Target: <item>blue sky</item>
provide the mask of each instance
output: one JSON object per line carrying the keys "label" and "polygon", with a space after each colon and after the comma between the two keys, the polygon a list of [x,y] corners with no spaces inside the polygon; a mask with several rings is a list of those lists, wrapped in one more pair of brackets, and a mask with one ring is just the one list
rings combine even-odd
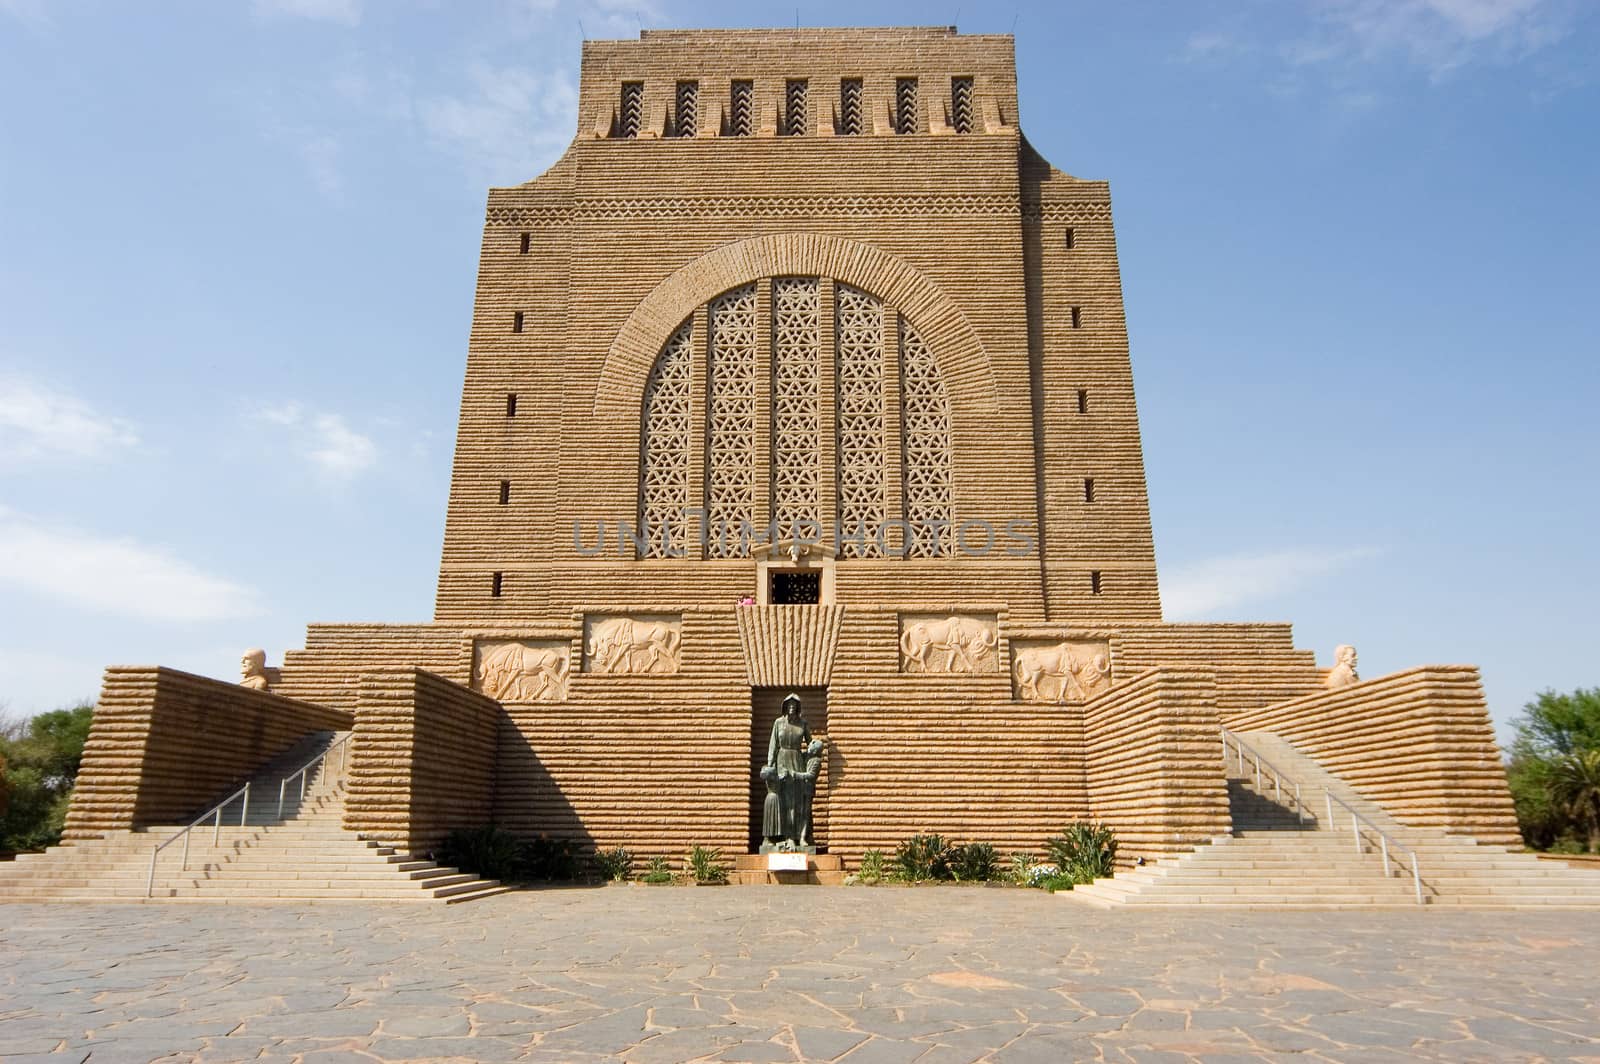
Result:
{"label": "blue sky", "polygon": [[[478,3],[279,0],[145,4],[0,0],[0,700],[17,716],[92,696],[105,663],[160,663],[233,679],[240,649],[261,644],[275,663],[313,621],[430,618],[486,187],[529,180],[555,159],[574,133],[578,41],[657,27],[793,25],[795,6],[546,0],[484,0]],[[1427,662],[1477,662],[1501,723],[1540,688],[1600,684],[1597,647],[1597,250],[1600,244],[1599,8],[1576,0],[1239,0],[1103,5],[808,3],[805,25],[957,24],[966,32],[1016,32],[1024,133],[1061,170],[1111,181],[1164,596],[1169,619],[1287,620],[1326,664],[1336,643],[1356,643],[1368,677]]]}

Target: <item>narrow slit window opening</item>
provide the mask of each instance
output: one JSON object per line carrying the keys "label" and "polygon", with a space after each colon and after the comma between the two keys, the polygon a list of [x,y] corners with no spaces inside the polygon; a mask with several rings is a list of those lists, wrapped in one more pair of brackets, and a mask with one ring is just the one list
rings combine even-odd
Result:
{"label": "narrow slit window opening", "polygon": [[1095,483],[1093,478],[1085,478],[1083,482],[1084,500],[1087,504],[1095,502]]}
{"label": "narrow slit window opening", "polygon": [[1098,570],[1090,572],[1090,577],[1091,593],[1099,596],[1102,592],[1102,573]]}
{"label": "narrow slit window opening", "polygon": [[517,311],[513,313],[512,333],[522,333],[524,329],[524,311]]}
{"label": "narrow slit window opening", "polygon": [[623,82],[621,89],[619,111],[619,137],[626,139],[637,138],[641,126],[643,107],[643,82]]}
{"label": "narrow slit window opening", "polygon": [[526,255],[530,252],[531,238],[531,234],[525,232],[520,235],[520,254]]}
{"label": "narrow slit window opening", "polygon": [[913,134],[917,131],[918,113],[918,80],[914,78],[897,78],[896,85],[895,133],[900,134]]}
{"label": "narrow slit window opening", "polygon": [[501,597],[503,588],[503,572],[499,571],[495,571],[492,575],[491,586],[491,597]]}
{"label": "narrow slit window opening", "polygon": [[791,79],[786,82],[785,91],[785,110],[783,134],[790,136],[804,135],[807,131],[807,81],[803,79]]}
{"label": "narrow slit window opening", "polygon": [[505,415],[507,418],[516,416],[518,395],[515,393],[506,393]]}
{"label": "narrow slit window opening", "polygon": [[1067,227],[1065,230],[1065,248],[1072,251],[1075,247],[1075,231],[1074,227]]}
{"label": "narrow slit window opening", "polygon": [[695,137],[698,131],[698,81],[681,81],[676,84],[674,112],[674,133],[678,138]]}
{"label": "narrow slit window opening", "polygon": [[1086,414],[1088,409],[1088,391],[1085,389],[1078,389],[1076,394],[1077,398],[1077,410],[1079,414]]}
{"label": "narrow slit window opening", "polygon": [[501,479],[499,487],[499,504],[503,506],[509,504],[511,489],[511,481],[507,479]]}
{"label": "narrow slit window opening", "polygon": [[852,136],[862,135],[862,78],[847,78],[840,81],[840,134]]}
{"label": "narrow slit window opening", "polygon": [[1081,328],[1082,320],[1082,310],[1081,306],[1073,306],[1071,309],[1071,325],[1073,329],[1077,329]]}
{"label": "narrow slit window opening", "polygon": [[973,77],[954,77],[951,84],[951,124],[957,134],[968,134],[974,131],[973,90]]}

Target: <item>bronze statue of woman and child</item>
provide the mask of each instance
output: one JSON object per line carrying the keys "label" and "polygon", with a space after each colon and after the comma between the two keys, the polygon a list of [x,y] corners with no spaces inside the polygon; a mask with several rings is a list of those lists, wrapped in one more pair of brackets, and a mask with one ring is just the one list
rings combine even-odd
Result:
{"label": "bronze statue of woman and child", "polygon": [[790,693],[782,701],[782,714],[773,724],[765,766],[759,771],[767,790],[763,806],[761,853],[782,852],[815,853],[815,845],[811,835],[812,806],[821,765],[823,746],[821,739],[813,739],[803,715],[801,700],[797,694]]}

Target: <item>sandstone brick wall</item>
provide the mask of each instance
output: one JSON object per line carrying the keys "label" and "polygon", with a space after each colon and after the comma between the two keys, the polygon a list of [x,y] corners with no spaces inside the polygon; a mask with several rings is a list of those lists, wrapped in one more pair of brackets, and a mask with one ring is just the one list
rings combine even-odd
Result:
{"label": "sandstone brick wall", "polygon": [[313,731],[349,729],[352,720],[349,713],[166,668],[122,666],[107,668],[63,834],[68,841],[101,837],[105,832],[142,826],[184,823],[242,783],[267,762]]}
{"label": "sandstone brick wall", "polygon": [[286,651],[275,691],[281,694],[352,711],[356,707],[363,672],[390,667],[417,667],[462,685],[469,683],[471,666],[471,640],[459,627],[424,624],[346,624],[315,624],[308,626],[305,649]]}
{"label": "sandstone brick wall", "polygon": [[1425,666],[1224,718],[1229,728],[1238,731],[1268,730],[1291,742],[1404,824],[1470,835],[1484,843],[1519,848],[1522,844],[1501,759],[1476,668],[1468,666]]}
{"label": "sandstone brick wall", "polygon": [[1283,623],[1183,623],[1175,624],[1120,626],[1112,635],[1118,678],[1127,678],[1153,667],[1208,670],[1216,674],[1218,708],[1226,714],[1261,707],[1320,690],[1324,673],[1316,665],[1314,652],[1295,648],[1290,624]]}
{"label": "sandstone brick wall", "polygon": [[345,819],[345,827],[412,852],[425,852],[438,844],[451,829],[484,827],[491,823],[496,777],[496,748],[503,714],[498,702],[418,668],[365,671],[360,681],[355,731],[352,740]]}
{"label": "sandstone brick wall", "polygon": [[1152,669],[1118,685],[1084,707],[1085,771],[1091,814],[1117,831],[1120,863],[1127,864],[1136,856],[1159,858],[1185,852],[1232,828],[1221,750],[1215,675],[1200,670]]}

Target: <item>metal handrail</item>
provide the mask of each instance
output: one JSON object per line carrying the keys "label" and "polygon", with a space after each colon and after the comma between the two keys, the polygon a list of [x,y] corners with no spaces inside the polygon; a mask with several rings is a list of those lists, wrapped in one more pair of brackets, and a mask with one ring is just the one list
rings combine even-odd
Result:
{"label": "metal handrail", "polygon": [[160,852],[180,838],[184,839],[182,870],[186,871],[189,852],[189,840],[192,830],[208,819],[215,818],[213,845],[218,845],[220,838],[220,826],[223,809],[237,798],[243,797],[239,822],[241,827],[245,825],[248,812],[251,783],[247,781],[243,786],[161,843],[155,846],[152,853],[149,875],[147,881],[147,898],[152,897],[157,860]]}
{"label": "metal handrail", "polygon": [[[1425,904],[1418,857],[1415,850],[1394,839],[1325,787],[1324,788],[1328,826],[1329,831],[1338,831],[1334,808],[1335,803],[1349,814],[1354,844],[1358,855],[1365,852],[1361,829],[1365,827],[1378,837],[1383,871],[1386,878],[1395,875],[1389,853],[1391,847],[1409,855],[1416,904]],[[1267,768],[1273,774],[1275,786],[1280,787],[1285,775],[1260,757],[1259,753],[1226,728],[1222,728],[1224,763],[1226,767],[1229,741],[1233,743],[1240,769],[1244,769],[1244,752],[1248,751],[1256,765],[1256,787],[1260,788],[1262,767]],[[1294,783],[1295,802],[1303,825],[1304,811],[1300,804],[1299,782]]]}
{"label": "metal handrail", "polygon": [[[1244,752],[1248,750],[1255,767],[1255,786],[1261,791],[1263,768],[1270,774],[1274,784],[1274,795],[1281,805],[1283,787],[1286,775],[1259,755],[1259,753],[1240,740],[1237,734],[1221,728],[1225,767],[1228,755],[1228,745],[1231,738],[1235,748],[1235,756],[1242,773],[1245,767]],[[1297,781],[1289,780],[1293,788],[1293,798],[1299,825],[1303,828],[1305,823],[1306,809],[1301,799],[1300,785]]]}
{"label": "metal handrail", "polygon": [[277,819],[282,820],[288,782],[299,776],[299,803],[303,805],[308,777],[310,770],[326,760],[335,750],[339,750],[339,770],[342,771],[345,761],[345,747],[353,732],[347,732],[334,740],[327,748],[296,771],[283,778],[280,782]]}

